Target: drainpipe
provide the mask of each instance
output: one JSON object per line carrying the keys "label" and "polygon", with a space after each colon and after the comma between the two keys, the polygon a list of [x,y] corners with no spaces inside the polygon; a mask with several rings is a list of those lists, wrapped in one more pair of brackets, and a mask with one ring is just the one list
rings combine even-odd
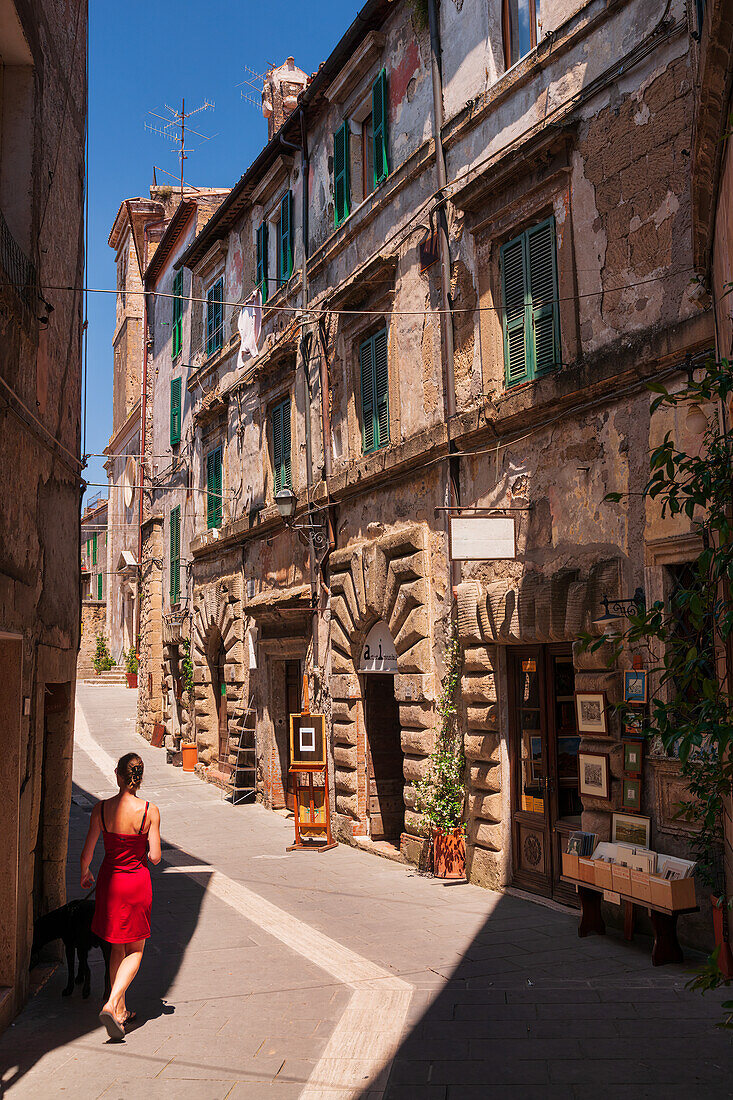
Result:
{"label": "drainpipe", "polygon": [[[456,508],[460,503],[460,478],[459,459],[453,453],[456,449],[451,437],[451,422],[456,412],[454,364],[454,342],[450,295],[451,272],[448,227],[445,196],[442,195],[437,211],[441,280],[441,341],[443,352],[443,372],[446,395],[447,429],[449,456],[449,505]],[[447,185],[447,178],[444,149],[442,139],[443,119],[443,96],[440,63],[441,51],[439,21],[436,0],[428,0],[428,9],[430,36],[435,149],[438,190],[442,192]],[[452,591],[461,580],[460,563],[450,559],[449,525],[449,513],[446,511],[446,541],[449,558],[450,582]]]}

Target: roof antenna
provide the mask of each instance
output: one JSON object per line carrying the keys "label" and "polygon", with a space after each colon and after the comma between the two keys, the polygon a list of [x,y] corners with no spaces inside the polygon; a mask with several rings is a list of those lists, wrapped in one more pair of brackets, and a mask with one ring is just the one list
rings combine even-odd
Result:
{"label": "roof antenna", "polygon": [[[185,112],[185,100],[183,98],[180,111],[165,103],[164,108],[170,113],[167,117],[154,111],[148,113],[154,117],[159,119],[165,124],[161,127],[148,122],[144,122],[144,129],[162,136],[175,143],[178,147],[178,153],[180,164],[180,177],[181,201],[184,194],[184,163],[188,158],[189,153],[195,150],[186,147],[186,120],[197,113],[209,109],[214,109],[214,103],[207,100],[193,111]],[[188,134],[192,134],[201,139],[200,145],[218,135],[207,136],[188,126]]]}

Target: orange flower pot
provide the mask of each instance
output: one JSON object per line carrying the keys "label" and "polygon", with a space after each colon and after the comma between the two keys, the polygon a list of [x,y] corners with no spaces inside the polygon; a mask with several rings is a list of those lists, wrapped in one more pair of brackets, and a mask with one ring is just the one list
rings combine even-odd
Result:
{"label": "orange flower pot", "polygon": [[185,743],[181,744],[182,758],[182,770],[186,772],[193,772],[197,761],[197,742]]}
{"label": "orange flower pot", "polygon": [[465,839],[463,829],[459,827],[448,834],[436,829],[433,833],[433,857],[434,873],[436,877],[451,879],[458,879],[465,878],[466,869],[465,846]]}
{"label": "orange flower pot", "polygon": [[138,688],[138,673],[125,672],[128,688]]}

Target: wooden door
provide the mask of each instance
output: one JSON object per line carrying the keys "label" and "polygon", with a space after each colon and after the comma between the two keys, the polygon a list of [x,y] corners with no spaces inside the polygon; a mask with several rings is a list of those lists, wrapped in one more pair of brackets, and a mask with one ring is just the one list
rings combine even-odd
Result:
{"label": "wooden door", "polygon": [[219,770],[226,775],[230,775],[231,769],[229,761],[229,740],[227,702],[227,691],[225,677],[226,652],[222,641],[219,649],[216,666],[216,674],[215,693],[218,722],[218,748]]}
{"label": "wooden door", "polygon": [[301,665],[299,660],[290,660],[285,662],[286,742],[284,759],[285,765],[283,776],[283,786],[287,808],[293,811],[295,810],[295,801],[293,777],[290,772],[290,715],[301,713],[301,688],[302,684]]}
{"label": "wooden door", "polygon": [[571,647],[562,645],[525,647],[509,650],[510,724],[512,743],[512,812],[514,879],[518,885],[547,896],[570,897],[561,881],[561,855],[570,832],[580,827],[580,804],[577,788],[577,754],[579,743],[575,723],[573,665]]}
{"label": "wooden door", "polygon": [[367,802],[370,821],[370,834],[373,840],[386,840],[398,847],[404,826],[404,778],[400,731],[399,712],[394,692],[394,676],[369,673],[366,677],[365,706],[367,782]]}

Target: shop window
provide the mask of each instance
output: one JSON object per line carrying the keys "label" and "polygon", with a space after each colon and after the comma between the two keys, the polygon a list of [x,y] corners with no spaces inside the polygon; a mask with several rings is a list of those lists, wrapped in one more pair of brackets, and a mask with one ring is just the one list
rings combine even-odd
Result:
{"label": "shop window", "polygon": [[260,291],[263,305],[267,300],[268,296],[268,228],[267,223],[263,221],[256,231],[256,285]]}
{"label": "shop window", "polygon": [[181,394],[182,384],[180,378],[171,379],[170,390],[170,445],[174,446],[180,443],[181,435]]}
{"label": "shop window", "polygon": [[280,201],[279,218],[277,225],[277,286],[279,287],[287,283],[292,273],[293,261],[292,231],[292,193],[289,189]]}
{"label": "shop window", "polygon": [[291,427],[290,398],[288,397],[273,407],[270,413],[272,445],[272,455],[275,489],[276,493],[285,488],[292,488],[291,451]]}
{"label": "shop window", "polygon": [[183,291],[183,271],[181,270],[176,275],[172,286],[173,300],[172,329],[172,336],[171,353],[174,360],[180,355],[182,348]]}
{"label": "shop window", "polygon": [[361,398],[363,452],[368,453],[386,446],[389,442],[389,388],[387,338],[387,330],[383,329],[368,339],[361,343],[359,351],[361,378]]}
{"label": "shop window", "polygon": [[207,293],[206,328],[206,341],[207,355],[211,355],[220,350],[223,344],[223,278],[219,278],[209,289]]}
{"label": "shop window", "polygon": [[175,506],[170,513],[170,540],[169,553],[170,575],[170,598],[171,604],[177,604],[180,599],[180,531],[181,523],[180,506]]}
{"label": "shop window", "polygon": [[207,455],[207,527],[211,529],[220,527],[222,523],[223,512],[222,501],[223,497],[222,480],[222,450],[220,446]]}
{"label": "shop window", "polygon": [[536,378],[560,366],[560,339],[557,262],[554,218],[551,217],[504,244],[500,253],[502,296],[502,313],[506,385],[510,386]]}
{"label": "shop window", "polygon": [[503,11],[502,15],[504,54],[506,70],[510,68],[533,49],[537,43],[537,27],[539,16],[539,0],[503,0]]}

